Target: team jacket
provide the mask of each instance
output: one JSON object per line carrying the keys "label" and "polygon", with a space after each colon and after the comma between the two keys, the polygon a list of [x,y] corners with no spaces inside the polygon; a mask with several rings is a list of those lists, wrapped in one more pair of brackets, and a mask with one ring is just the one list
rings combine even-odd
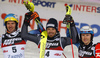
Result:
{"label": "team jacket", "polygon": [[78,54],[79,58],[100,58],[100,43],[94,44],[92,44],[92,42],[88,45],[83,45],[85,44],[81,45],[83,44],[79,44],[78,50]]}
{"label": "team jacket", "polygon": [[79,58],[95,58],[95,45],[90,44],[88,45],[79,46],[78,51]]}
{"label": "team jacket", "polygon": [[[56,38],[51,39],[47,38],[47,42],[46,46],[45,57],[47,58],[51,58],[49,57],[54,58],[61,58],[62,52],[65,47],[66,46],[71,44],[70,38],[71,39],[70,37],[57,37],[56,36],[58,35],[55,35],[55,36]],[[34,42],[38,45],[38,49],[40,44],[38,43],[40,43],[41,35],[37,34],[29,34],[28,31],[28,25],[24,23],[23,24],[21,32],[22,31],[21,35],[22,37],[23,38],[27,40],[29,40]],[[78,42],[79,41],[78,38],[78,34],[76,29],[75,26],[71,26],[70,28],[72,32],[71,35],[72,35],[72,40],[73,44]]]}
{"label": "team jacket", "polygon": [[22,37],[21,39],[21,34],[18,30],[10,34],[6,33],[2,35],[1,43],[1,47],[3,51],[4,57],[5,58],[25,58],[24,55],[24,53],[26,42]]}

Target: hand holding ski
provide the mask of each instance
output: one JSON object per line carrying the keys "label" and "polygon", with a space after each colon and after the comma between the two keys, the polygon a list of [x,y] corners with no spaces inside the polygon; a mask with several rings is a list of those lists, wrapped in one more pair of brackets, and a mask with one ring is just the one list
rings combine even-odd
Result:
{"label": "hand holding ski", "polygon": [[63,21],[64,24],[66,24],[67,30],[67,32],[71,35],[67,36],[71,38],[71,40],[70,38],[71,42],[72,52],[73,58],[74,58],[74,53],[72,40],[71,32],[70,27],[71,24],[74,23],[73,19],[71,15],[71,11],[72,13],[71,8],[69,5],[66,5],[66,13],[65,17]]}
{"label": "hand holding ski", "polygon": [[24,22],[29,25],[30,25],[30,22],[33,18],[33,20],[37,18],[38,17],[40,16],[37,14],[37,12],[32,13],[34,12],[27,12],[25,15],[25,17]]}
{"label": "hand holding ski", "polygon": [[66,5],[66,13],[65,17],[63,21],[64,24],[67,24],[73,22],[73,19],[71,15],[72,10],[71,12],[71,7],[68,5]]}
{"label": "hand holding ski", "polygon": [[25,20],[24,20],[26,24],[30,25],[30,20],[34,19],[40,16],[36,14],[38,13],[34,12],[34,9],[35,7],[33,3],[27,0],[25,0],[23,3],[25,6],[30,12],[27,12],[25,15]]}

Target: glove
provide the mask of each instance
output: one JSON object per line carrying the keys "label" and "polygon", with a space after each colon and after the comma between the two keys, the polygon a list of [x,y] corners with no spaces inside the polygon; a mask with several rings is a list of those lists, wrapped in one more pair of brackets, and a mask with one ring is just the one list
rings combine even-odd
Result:
{"label": "glove", "polygon": [[39,17],[39,14],[38,16],[37,12],[32,13],[34,12],[29,12],[25,14],[25,19],[24,20],[25,24],[30,25],[30,20],[32,20],[33,18],[33,20]]}
{"label": "glove", "polygon": [[24,20],[25,24],[29,25],[30,23],[31,18],[32,20],[31,15],[34,13],[31,12],[29,12],[25,14],[25,16]]}
{"label": "glove", "polygon": [[69,23],[73,23],[74,22],[72,16],[70,15],[65,15],[65,17],[63,21],[64,24]]}
{"label": "glove", "polygon": [[74,22],[74,21],[71,15],[65,15],[65,17],[63,21],[64,24],[66,24],[70,23],[70,25],[75,25]]}

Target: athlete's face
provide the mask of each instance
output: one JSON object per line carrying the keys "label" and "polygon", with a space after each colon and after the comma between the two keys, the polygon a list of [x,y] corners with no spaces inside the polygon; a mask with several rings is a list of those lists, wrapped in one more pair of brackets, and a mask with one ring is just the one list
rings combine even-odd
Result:
{"label": "athlete's face", "polygon": [[56,29],[54,28],[47,28],[47,32],[48,36],[52,38],[53,37],[56,35]]}
{"label": "athlete's face", "polygon": [[11,33],[15,31],[16,30],[15,26],[16,28],[16,23],[13,21],[8,21],[7,24],[7,28],[9,33]]}
{"label": "athlete's face", "polygon": [[91,34],[81,34],[82,42],[86,45],[88,45],[91,41]]}

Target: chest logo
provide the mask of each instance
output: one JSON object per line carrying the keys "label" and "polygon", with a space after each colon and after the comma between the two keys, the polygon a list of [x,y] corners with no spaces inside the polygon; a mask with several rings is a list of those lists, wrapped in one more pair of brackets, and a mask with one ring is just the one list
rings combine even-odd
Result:
{"label": "chest logo", "polygon": [[11,39],[8,39],[4,40],[4,41],[3,45],[7,45],[14,44],[16,40],[17,41],[21,41],[23,39],[19,38],[15,38]]}
{"label": "chest logo", "polygon": [[58,46],[58,43],[47,43],[46,46],[46,48],[50,48],[50,46]]}

